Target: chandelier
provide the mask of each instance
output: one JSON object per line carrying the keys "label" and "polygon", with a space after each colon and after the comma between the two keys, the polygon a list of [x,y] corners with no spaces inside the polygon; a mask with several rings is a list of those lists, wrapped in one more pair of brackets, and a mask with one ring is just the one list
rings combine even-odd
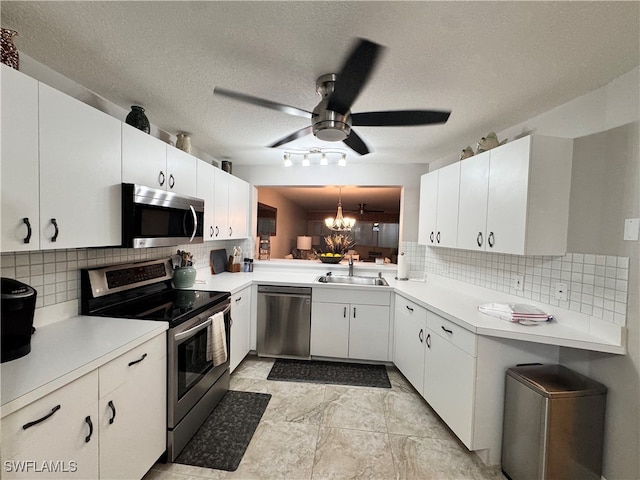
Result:
{"label": "chandelier", "polygon": [[341,188],[340,186],[339,194],[339,198],[336,217],[334,218],[329,217],[325,219],[325,225],[330,229],[334,231],[350,231],[355,224],[355,219],[347,217],[348,218],[343,217],[342,207],[341,200]]}

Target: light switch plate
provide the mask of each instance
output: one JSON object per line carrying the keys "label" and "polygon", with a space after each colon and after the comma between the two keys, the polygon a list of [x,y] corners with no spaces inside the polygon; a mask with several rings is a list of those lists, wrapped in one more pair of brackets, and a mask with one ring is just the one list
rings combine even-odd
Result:
{"label": "light switch plate", "polygon": [[555,284],[555,289],[554,296],[556,300],[563,301],[567,301],[568,299],[568,287],[566,283],[563,283],[559,282]]}
{"label": "light switch plate", "polygon": [[630,241],[635,241],[639,240],[640,226],[640,219],[638,218],[625,219],[623,239]]}
{"label": "light switch plate", "polygon": [[516,290],[517,291],[522,291],[524,288],[524,275],[513,275],[511,279],[512,281],[512,288]]}

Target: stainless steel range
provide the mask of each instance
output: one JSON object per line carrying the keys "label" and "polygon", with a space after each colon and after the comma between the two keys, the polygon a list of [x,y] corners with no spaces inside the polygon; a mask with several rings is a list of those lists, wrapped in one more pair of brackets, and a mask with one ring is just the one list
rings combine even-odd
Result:
{"label": "stainless steel range", "polygon": [[[192,290],[177,290],[172,287],[171,280],[173,271],[170,259],[135,263],[81,270],[81,314],[86,315],[164,321],[170,323],[167,338],[168,381],[167,420],[167,459],[173,461],[205,420],[229,388],[230,328],[230,293]],[[211,359],[211,345],[217,343],[215,336],[219,329],[212,328],[212,317],[220,311],[224,316],[224,331],[227,352],[226,361],[214,365]]]}

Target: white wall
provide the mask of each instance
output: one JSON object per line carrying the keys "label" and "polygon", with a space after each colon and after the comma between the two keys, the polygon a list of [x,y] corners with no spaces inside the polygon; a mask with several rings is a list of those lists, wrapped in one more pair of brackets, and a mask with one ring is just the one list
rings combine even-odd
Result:
{"label": "white wall", "polygon": [[258,191],[258,202],[277,208],[276,225],[276,235],[270,238],[271,258],[282,258],[291,253],[291,249],[296,248],[296,242],[297,236],[306,234],[307,225],[306,210],[273,190],[260,188]]}

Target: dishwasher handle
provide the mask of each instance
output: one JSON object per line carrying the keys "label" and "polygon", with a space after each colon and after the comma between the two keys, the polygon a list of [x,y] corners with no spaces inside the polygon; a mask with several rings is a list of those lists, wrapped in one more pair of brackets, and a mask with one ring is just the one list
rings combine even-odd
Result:
{"label": "dishwasher handle", "polygon": [[258,285],[258,293],[273,296],[287,296],[306,297],[310,297],[312,289],[308,287],[298,287],[278,286]]}

